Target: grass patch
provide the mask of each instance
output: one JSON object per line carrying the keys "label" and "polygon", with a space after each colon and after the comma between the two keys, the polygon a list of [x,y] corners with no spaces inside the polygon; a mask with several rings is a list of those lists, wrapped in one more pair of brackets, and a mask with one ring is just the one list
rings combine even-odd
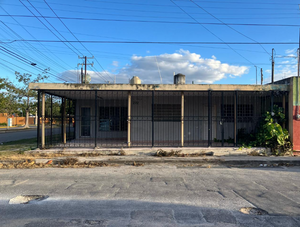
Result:
{"label": "grass patch", "polygon": [[24,139],[16,141],[4,142],[4,143],[0,145],[0,157],[5,157],[15,155],[20,155],[24,154],[24,152],[29,150],[36,149],[37,147],[37,139],[35,138],[31,138],[33,139]]}

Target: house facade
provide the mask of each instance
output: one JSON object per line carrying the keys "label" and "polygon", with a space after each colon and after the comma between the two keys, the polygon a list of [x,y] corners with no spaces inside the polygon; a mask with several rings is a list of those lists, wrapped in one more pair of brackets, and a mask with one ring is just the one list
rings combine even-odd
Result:
{"label": "house facade", "polygon": [[210,85],[198,84],[63,84],[33,83],[29,85],[30,89],[37,90],[39,95],[38,113],[40,121],[38,127],[38,147],[42,148],[59,147],[119,148],[134,147],[230,147],[239,146],[244,136],[257,130],[257,126],[266,111],[272,111],[273,106],[276,105],[283,108],[287,117],[284,127],[290,131],[296,149],[300,149],[296,141],[299,134],[296,128],[299,122],[294,118],[295,109],[295,78],[291,78],[272,85],[223,85],[214,84]]}

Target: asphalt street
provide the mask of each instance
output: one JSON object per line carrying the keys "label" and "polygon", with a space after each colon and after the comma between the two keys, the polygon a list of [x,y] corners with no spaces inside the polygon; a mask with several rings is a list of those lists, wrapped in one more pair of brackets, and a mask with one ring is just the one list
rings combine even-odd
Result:
{"label": "asphalt street", "polygon": [[[78,226],[223,226],[265,226],[300,226],[300,194],[299,167],[255,168],[228,168],[224,167],[212,168],[177,167],[173,165],[156,164],[139,167],[131,166],[89,168],[85,169],[60,169],[56,168],[0,170],[0,226],[4,227],[21,226],[19,227]],[[10,200],[20,195],[37,195],[50,196],[45,200],[27,204],[10,204]],[[248,214],[243,214],[239,210],[244,207],[250,207],[262,209],[269,213],[264,215]]]}
{"label": "asphalt street", "polygon": [[[25,139],[27,139],[36,138],[37,134],[37,128],[35,127],[33,127],[29,129],[19,129],[12,128],[8,130],[4,129],[1,129],[0,132],[0,143],[14,141]],[[61,129],[59,128],[54,128],[53,130],[53,134],[59,134],[61,131]]]}

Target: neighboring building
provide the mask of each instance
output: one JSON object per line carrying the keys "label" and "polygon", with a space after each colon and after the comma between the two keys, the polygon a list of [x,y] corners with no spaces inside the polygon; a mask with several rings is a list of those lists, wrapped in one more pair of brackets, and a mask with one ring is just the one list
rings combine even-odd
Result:
{"label": "neighboring building", "polygon": [[130,84],[61,84],[33,83],[29,85],[30,89],[37,90],[39,95],[39,117],[41,121],[38,127],[38,144],[39,148],[58,147],[120,147],[161,147],[165,146],[174,147],[206,147],[239,146],[239,135],[254,132],[260,119],[267,110],[271,110],[272,103],[284,108],[288,121],[285,127],[289,129],[296,149],[300,149],[300,141],[295,140],[299,137],[300,131],[295,130],[298,123],[293,117],[293,96],[295,92],[294,86],[295,78],[284,80],[273,85],[253,85],[185,84],[185,79],[181,73],[178,78],[174,78],[175,84],[140,84],[139,78],[134,78]]}

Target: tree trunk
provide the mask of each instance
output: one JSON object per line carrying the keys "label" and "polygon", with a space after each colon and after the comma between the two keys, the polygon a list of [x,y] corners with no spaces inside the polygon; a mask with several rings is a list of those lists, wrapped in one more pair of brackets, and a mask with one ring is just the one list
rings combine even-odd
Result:
{"label": "tree trunk", "polygon": [[27,106],[26,111],[25,124],[24,128],[30,128],[29,125],[29,96],[27,96]]}
{"label": "tree trunk", "polygon": [[25,124],[24,128],[30,128],[29,125],[29,110],[26,110]]}

